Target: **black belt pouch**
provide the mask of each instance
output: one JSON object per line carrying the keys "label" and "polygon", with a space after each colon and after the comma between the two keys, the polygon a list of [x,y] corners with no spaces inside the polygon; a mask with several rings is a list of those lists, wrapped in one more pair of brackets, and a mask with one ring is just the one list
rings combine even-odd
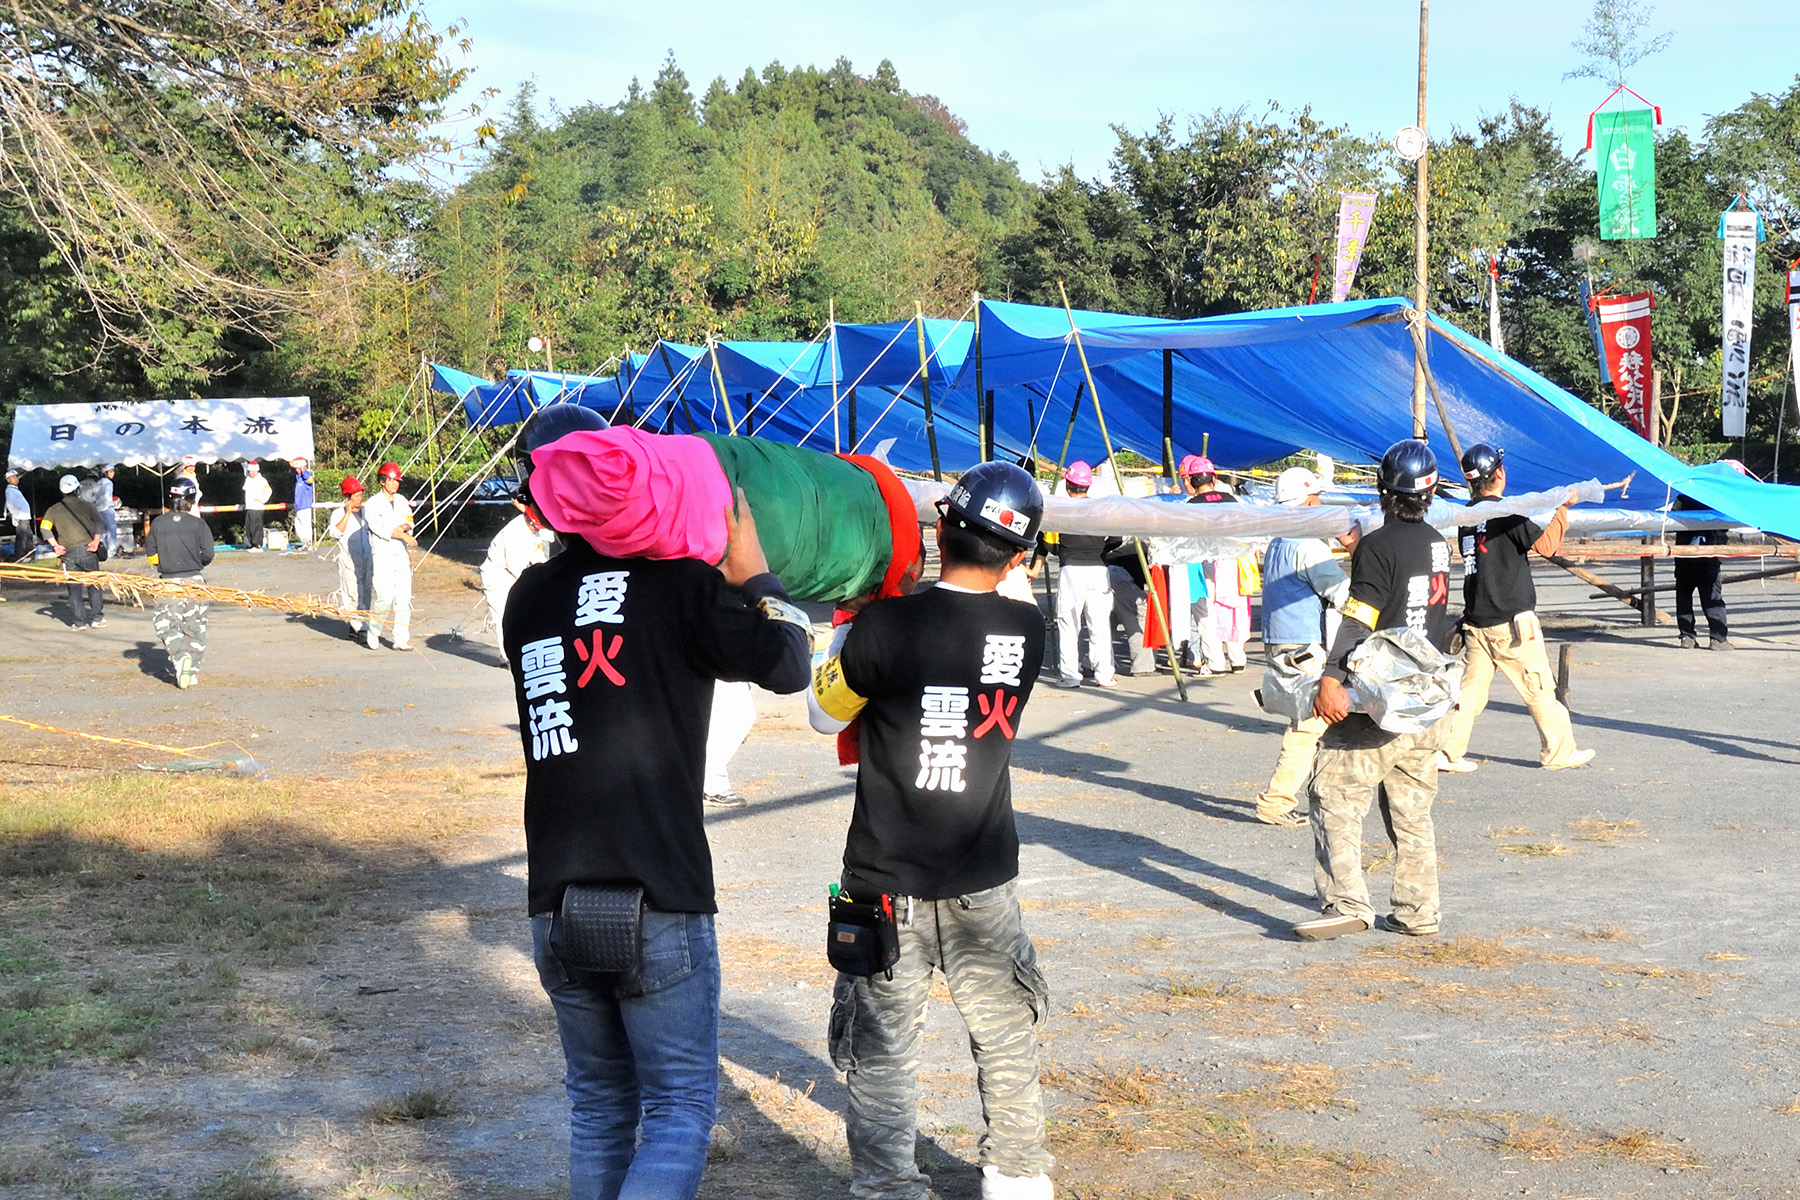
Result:
{"label": "black belt pouch", "polygon": [[566,968],[589,978],[589,982],[621,996],[641,994],[643,887],[634,886],[600,885],[569,885],[565,890],[558,920],[558,955]]}
{"label": "black belt pouch", "polygon": [[875,903],[858,903],[843,895],[831,898],[827,942],[827,957],[832,967],[846,975],[866,977],[882,973],[892,979],[892,967],[899,957],[898,933],[894,918],[891,897],[883,893]]}

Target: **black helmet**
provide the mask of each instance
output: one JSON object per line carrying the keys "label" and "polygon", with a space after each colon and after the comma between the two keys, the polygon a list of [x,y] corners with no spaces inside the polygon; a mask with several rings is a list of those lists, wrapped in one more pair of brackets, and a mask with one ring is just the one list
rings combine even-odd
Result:
{"label": "black helmet", "polygon": [[1043,495],[1035,480],[1023,468],[1007,463],[990,462],[980,464],[966,472],[951,487],[945,501],[950,512],[961,518],[963,525],[991,533],[1010,545],[1023,549],[1034,545],[1043,516]]}
{"label": "black helmet", "polygon": [[1462,454],[1461,465],[1464,476],[1471,481],[1491,478],[1503,464],[1504,451],[1484,442],[1472,445]]}
{"label": "black helmet", "polygon": [[196,482],[187,476],[178,476],[170,486],[170,507],[176,511],[188,511],[199,497],[199,490]]}
{"label": "black helmet", "polygon": [[1378,474],[1378,484],[1382,490],[1398,494],[1413,495],[1429,494],[1439,481],[1438,464],[1434,453],[1426,442],[1415,439],[1406,439],[1392,445],[1382,459]]}
{"label": "black helmet", "polygon": [[519,483],[511,498],[530,502],[529,479],[533,469],[531,452],[574,432],[583,431],[605,431],[611,424],[596,411],[571,402],[563,402],[550,405],[535,412],[525,422],[519,438],[522,451],[517,457],[515,470]]}

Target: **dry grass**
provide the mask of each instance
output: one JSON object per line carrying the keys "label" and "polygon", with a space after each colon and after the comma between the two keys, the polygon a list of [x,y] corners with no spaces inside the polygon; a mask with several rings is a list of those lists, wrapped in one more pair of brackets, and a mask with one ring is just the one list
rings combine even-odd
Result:
{"label": "dry grass", "polygon": [[410,770],[307,782],[96,772],[33,786],[0,784],[0,1090],[16,1088],[29,1073],[68,1059],[131,1060],[152,1056],[165,1044],[242,1044],[259,1016],[242,994],[245,971],[301,963],[360,914],[360,898],[393,875],[437,860],[449,839],[478,826],[478,805],[445,805],[443,796],[476,789],[474,772]]}
{"label": "dry grass", "polygon": [[1451,966],[1484,969],[1515,965],[1530,960],[1533,956],[1507,946],[1499,940],[1470,935],[1447,939],[1403,939],[1372,945],[1362,952],[1369,958],[1393,958],[1438,966]]}
{"label": "dry grass", "polygon": [[1701,1162],[1685,1149],[1664,1136],[1643,1128],[1616,1131],[1572,1128],[1559,1116],[1541,1116],[1507,1111],[1486,1113],[1463,1110],[1433,1112],[1438,1119],[1455,1120],[1487,1126],[1483,1141],[1493,1149],[1509,1157],[1521,1156],[1540,1163],[1586,1157],[1627,1160],[1657,1167],[1689,1169],[1701,1166]]}
{"label": "dry grass", "polygon": [[1554,857],[1566,855],[1568,851],[1565,847],[1554,843],[1506,843],[1497,847],[1501,852],[1530,857]]}
{"label": "dry grass", "polygon": [[1334,1107],[1355,1111],[1356,1103],[1342,1094],[1342,1084],[1337,1071],[1328,1064],[1263,1062],[1250,1064],[1254,1069],[1277,1076],[1271,1083],[1222,1094],[1220,1098],[1242,1104],[1314,1112]]}
{"label": "dry grass", "polygon": [[381,1098],[369,1110],[369,1119],[376,1124],[400,1124],[440,1118],[453,1115],[461,1111],[462,1106],[453,1093],[444,1088],[432,1085],[423,1085],[417,1088]]}
{"label": "dry grass", "polygon": [[1637,820],[1610,821],[1598,814],[1593,817],[1567,822],[1572,837],[1576,840],[1609,843],[1622,839],[1647,836]]}
{"label": "dry grass", "polygon": [[[1217,1104],[1201,1103],[1179,1078],[1134,1064],[1127,1066],[1097,1062],[1046,1074],[1046,1086],[1074,1098],[1074,1103],[1055,1106],[1049,1125],[1049,1146],[1058,1157],[1058,1193],[1081,1198],[1215,1195],[1251,1183],[1262,1189],[1303,1187],[1317,1194],[1335,1194],[1366,1185],[1388,1169],[1388,1164],[1359,1154],[1280,1142],[1258,1131],[1246,1115],[1246,1107],[1300,1107],[1299,1099],[1329,1094],[1319,1067],[1266,1065],[1281,1078],[1270,1088],[1219,1097]],[[1129,1156],[1130,1172],[1121,1171],[1123,1156]],[[1284,1086],[1296,1103],[1283,1103]]]}

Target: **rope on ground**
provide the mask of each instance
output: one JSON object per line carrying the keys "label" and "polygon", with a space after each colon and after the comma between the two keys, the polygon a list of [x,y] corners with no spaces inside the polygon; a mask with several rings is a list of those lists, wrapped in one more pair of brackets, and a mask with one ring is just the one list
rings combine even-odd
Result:
{"label": "rope on ground", "polygon": [[235,748],[248,757],[254,757],[238,743],[228,740],[215,742],[187,748],[181,748],[157,744],[134,739],[107,736],[66,729],[38,722],[33,722],[8,714],[0,714],[0,720],[34,730],[53,733],[105,743],[172,754],[192,759],[206,761],[205,757],[196,752],[224,746]]}

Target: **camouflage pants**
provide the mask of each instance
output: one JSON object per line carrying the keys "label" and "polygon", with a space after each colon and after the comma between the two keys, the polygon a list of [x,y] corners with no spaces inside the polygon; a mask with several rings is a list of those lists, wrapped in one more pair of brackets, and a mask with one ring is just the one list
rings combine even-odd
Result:
{"label": "camouflage pants", "polygon": [[[178,665],[183,655],[190,659],[196,671],[200,668],[206,648],[206,623],[209,604],[182,597],[160,597],[155,601],[152,613],[153,629],[164,646],[172,663]],[[200,576],[170,580],[176,582],[198,584],[204,582]]]}
{"label": "camouflage pants", "polygon": [[851,1195],[862,1200],[925,1200],[931,1182],[917,1167],[917,1071],[933,970],[941,969],[969,1035],[986,1127],[980,1139],[980,1161],[1007,1175],[1032,1176],[1049,1169],[1054,1160],[1043,1147],[1044,1113],[1040,1090],[1037,1030],[1048,1011],[1048,989],[1021,921],[1014,880],[993,889],[941,901],[913,901],[912,923],[899,928],[900,954],[891,978],[838,976],[828,1034],[832,1061],[846,1074],[850,1100],[847,1130],[853,1169]]}
{"label": "camouflage pants", "polygon": [[1364,820],[1371,806],[1378,804],[1395,854],[1391,899],[1395,919],[1408,926],[1427,926],[1439,920],[1439,901],[1434,830],[1431,809],[1437,790],[1436,756],[1444,723],[1417,734],[1393,734],[1382,731],[1365,715],[1354,714],[1324,731],[1309,788],[1316,856],[1315,881],[1321,906],[1375,923],[1363,872],[1361,848]]}

